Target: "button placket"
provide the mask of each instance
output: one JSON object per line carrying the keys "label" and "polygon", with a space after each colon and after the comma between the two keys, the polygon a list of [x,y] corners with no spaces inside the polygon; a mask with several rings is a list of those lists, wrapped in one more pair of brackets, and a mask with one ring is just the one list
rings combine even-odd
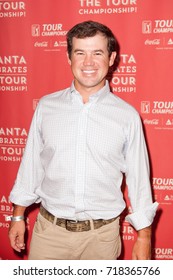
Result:
{"label": "button placket", "polygon": [[83,107],[79,116],[78,129],[77,138],[76,157],[76,179],[75,196],[76,214],[84,211],[84,197],[85,185],[85,181],[86,155],[86,146],[87,132],[88,114],[89,108],[89,104],[85,104]]}

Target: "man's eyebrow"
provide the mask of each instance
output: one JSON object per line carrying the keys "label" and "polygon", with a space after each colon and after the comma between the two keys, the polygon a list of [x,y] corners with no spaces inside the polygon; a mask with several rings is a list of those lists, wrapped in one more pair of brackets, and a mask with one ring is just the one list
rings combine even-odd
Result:
{"label": "man's eyebrow", "polygon": [[83,52],[85,51],[82,49],[75,49],[74,52],[80,52],[78,51]]}
{"label": "man's eyebrow", "polygon": [[[103,53],[105,52],[101,49],[96,49],[91,51],[92,52],[99,52]],[[85,50],[83,49],[76,49],[75,48],[74,53],[77,52],[85,52]]]}
{"label": "man's eyebrow", "polygon": [[97,49],[93,51],[96,52],[100,52],[104,53],[105,52],[101,49]]}

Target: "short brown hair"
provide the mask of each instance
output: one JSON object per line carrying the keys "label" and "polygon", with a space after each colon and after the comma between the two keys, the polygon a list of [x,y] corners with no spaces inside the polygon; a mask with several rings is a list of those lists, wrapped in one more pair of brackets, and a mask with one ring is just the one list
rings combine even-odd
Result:
{"label": "short brown hair", "polygon": [[113,63],[118,65],[120,57],[119,53],[120,51],[120,47],[118,42],[116,38],[110,28],[109,28],[105,25],[102,24],[98,22],[92,21],[85,21],[81,23],[79,23],[77,24],[70,29],[67,34],[67,50],[69,57],[70,58],[71,58],[72,46],[72,40],[74,37],[77,38],[81,38],[92,37],[99,33],[100,33],[107,38],[108,42],[108,51],[110,57],[113,51],[115,51],[117,53],[115,61],[115,63]]}

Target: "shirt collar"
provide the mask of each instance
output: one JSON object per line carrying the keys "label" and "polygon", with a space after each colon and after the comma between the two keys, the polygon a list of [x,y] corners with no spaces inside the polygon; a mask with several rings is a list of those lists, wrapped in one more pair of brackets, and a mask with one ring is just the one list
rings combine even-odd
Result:
{"label": "shirt collar", "polygon": [[[110,89],[109,82],[106,80],[105,86],[98,91],[92,95],[90,96],[89,101],[90,102],[97,102],[103,99],[105,95],[109,93],[110,91]],[[81,97],[80,93],[76,90],[74,84],[74,80],[71,85],[70,90],[72,97],[72,98],[77,95],[80,97]]]}

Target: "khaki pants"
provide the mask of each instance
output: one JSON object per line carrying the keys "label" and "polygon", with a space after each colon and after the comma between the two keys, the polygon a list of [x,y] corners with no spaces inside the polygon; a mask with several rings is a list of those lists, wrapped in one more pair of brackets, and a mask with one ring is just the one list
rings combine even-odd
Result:
{"label": "khaki pants", "polygon": [[98,229],[94,229],[93,225],[91,230],[82,232],[75,232],[67,231],[66,229],[56,225],[56,217],[53,224],[47,220],[39,213],[36,222],[34,226],[30,248],[29,258],[27,259],[34,260],[113,260],[117,259],[121,252],[121,242],[119,232],[119,217],[113,222],[109,224],[105,225]]}

